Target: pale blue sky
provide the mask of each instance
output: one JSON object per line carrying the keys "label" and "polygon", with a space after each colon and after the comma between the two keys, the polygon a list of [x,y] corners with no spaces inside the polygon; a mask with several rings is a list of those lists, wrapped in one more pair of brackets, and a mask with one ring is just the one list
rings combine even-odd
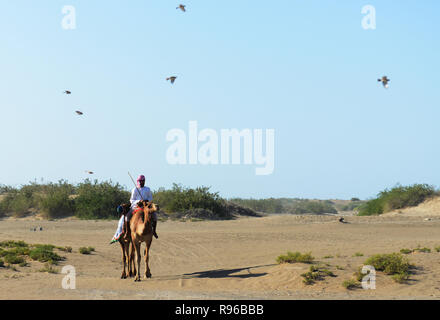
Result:
{"label": "pale blue sky", "polygon": [[[184,1],[188,10],[185,14],[175,9],[180,1],[26,0],[0,0],[0,118],[0,184],[19,185],[41,177],[50,182],[65,179],[75,184],[87,177],[84,170],[95,171],[98,180],[111,179],[131,188],[127,170],[134,175],[145,174],[152,189],[178,182],[188,186],[208,185],[225,197],[248,197],[367,198],[394,184],[428,183],[439,186],[440,130],[439,50],[440,4],[437,0],[395,0],[383,1],[357,0],[193,1]],[[270,176],[255,176],[255,166],[173,166],[166,163],[165,155],[170,143],[165,140],[167,131],[174,128],[187,129],[189,120],[197,120],[200,129],[275,129],[275,172]],[[365,5],[375,5],[377,17],[377,30],[363,30],[361,9]],[[61,26],[63,5],[76,6],[77,30],[63,30]],[[386,91],[376,79],[386,74],[392,81]],[[173,87],[164,79],[171,75],[179,76]],[[78,109],[86,114],[81,118],[73,112]],[[70,96],[61,94],[67,89],[74,93]]]}

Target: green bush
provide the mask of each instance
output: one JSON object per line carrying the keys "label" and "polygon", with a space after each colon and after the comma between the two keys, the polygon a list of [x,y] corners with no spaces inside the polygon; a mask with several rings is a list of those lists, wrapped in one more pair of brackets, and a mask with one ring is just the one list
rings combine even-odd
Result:
{"label": "green bush", "polygon": [[65,259],[52,251],[56,247],[52,245],[35,245],[35,247],[29,251],[29,256],[32,260],[36,260],[42,262],[47,262],[51,264],[56,264],[60,261]]}
{"label": "green bush", "polygon": [[92,247],[81,247],[80,249],[79,247],[79,252],[82,254],[89,254],[94,251],[96,250]]}
{"label": "green bush", "polygon": [[382,271],[389,275],[398,274],[408,274],[410,269],[412,266],[406,258],[399,253],[393,253],[391,254],[378,254],[373,256],[366,260],[364,264],[373,266],[377,271]]}
{"label": "green bush", "polygon": [[315,283],[315,281],[323,280],[326,276],[335,277],[337,276],[332,272],[325,268],[321,266],[311,266],[308,272],[305,273],[301,275],[304,278],[303,281],[306,285],[310,285]]}
{"label": "green bush", "polygon": [[27,247],[15,247],[17,248],[12,248],[8,250],[2,252],[2,255],[6,255],[10,254],[15,255],[19,255],[24,256],[29,255],[30,249]]}
{"label": "green bush", "polygon": [[4,217],[8,212],[7,206],[5,202],[4,203],[3,199],[0,199],[0,218]]}
{"label": "green bush", "polygon": [[359,215],[363,216],[370,215],[377,215],[394,210],[409,207],[416,206],[431,197],[437,194],[437,193],[434,187],[426,184],[416,184],[409,186],[397,186],[389,190],[387,189],[379,193],[377,198],[368,201],[359,207]]}
{"label": "green bush", "polygon": [[351,279],[343,281],[342,286],[347,289],[350,290],[357,288],[359,288],[362,286],[359,283],[359,282],[354,279]]}
{"label": "green bush", "polygon": [[57,249],[62,251],[65,252],[71,253],[72,251],[72,247],[68,246],[64,247],[58,247],[60,246],[56,247]]}
{"label": "green bush", "polygon": [[312,256],[310,252],[309,253],[301,254],[300,252],[296,252],[292,253],[293,252],[288,252],[287,255],[280,255],[276,260],[278,264],[285,263],[311,263],[314,261],[314,257]]}
{"label": "green bush", "polygon": [[20,264],[24,262],[25,262],[24,258],[16,254],[10,253],[9,253],[4,256],[5,263],[6,262],[10,264]]}
{"label": "green bush", "polygon": [[48,184],[45,193],[39,196],[39,207],[45,218],[56,218],[70,216],[74,214],[74,201],[70,198],[74,193],[74,187],[66,182],[61,180],[58,184]]}
{"label": "green bush", "polygon": [[181,186],[177,184],[173,184],[173,188],[168,190],[161,188],[153,194],[154,202],[158,204],[163,211],[170,213],[175,213],[184,212],[188,210],[201,209],[209,210],[216,216],[226,218],[230,216],[225,206],[225,200],[221,198],[217,192],[213,193],[209,191],[210,187],[198,187],[194,189]]}
{"label": "green bush", "polygon": [[365,274],[362,273],[362,267],[359,267],[356,272],[354,272],[355,279],[359,282],[361,282],[365,275]]}
{"label": "green bush", "polygon": [[122,186],[117,183],[113,184],[111,181],[98,183],[97,179],[93,183],[87,179],[84,182],[79,184],[77,188],[77,197],[75,200],[75,215],[82,219],[112,219],[119,218],[115,209],[120,204],[128,201],[130,197],[130,193],[124,190]]}
{"label": "green bush", "polygon": [[[7,193],[5,192],[2,196],[2,198],[0,202],[0,216],[3,216],[8,213],[12,213],[14,209],[13,208],[12,206],[15,200],[19,193],[19,190],[10,188]],[[21,210],[19,211],[26,213],[28,208],[25,209],[27,210]]]}
{"label": "green bush", "polygon": [[400,253],[405,254],[409,254],[413,252],[414,251],[406,248],[404,248],[400,250]]}
{"label": "green bush", "polygon": [[0,247],[8,248],[23,247],[28,247],[29,245],[23,241],[19,240],[21,241],[10,240],[0,241]]}
{"label": "green bush", "polygon": [[31,209],[33,205],[33,203],[32,199],[28,198],[23,194],[19,193],[13,200],[10,205],[10,210],[14,213],[14,217],[23,217],[27,215],[30,211],[30,207]]}
{"label": "green bush", "polygon": [[396,282],[399,283],[404,283],[409,279],[409,275],[406,273],[400,273],[392,275],[392,279]]}
{"label": "green bush", "polygon": [[[23,185],[20,189],[16,189],[9,187],[3,187],[4,196],[0,203],[0,216],[10,212],[16,217],[22,217],[29,213],[31,208],[43,211],[47,217],[58,214],[59,211],[61,215],[65,214],[65,208],[67,201],[61,201],[64,200],[74,193],[74,186],[61,179],[58,183],[38,184],[35,182],[31,182],[27,185]],[[62,197],[60,196],[66,194],[67,196]]]}
{"label": "green bush", "polygon": [[413,251],[421,252],[426,253],[430,253],[431,251],[431,249],[426,247],[420,248],[422,247],[417,247],[419,248],[415,248]]}

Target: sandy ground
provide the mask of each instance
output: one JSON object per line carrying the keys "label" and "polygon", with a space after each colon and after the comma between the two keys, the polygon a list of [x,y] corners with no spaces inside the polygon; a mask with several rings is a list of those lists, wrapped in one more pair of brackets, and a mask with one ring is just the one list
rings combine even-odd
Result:
{"label": "sandy ground", "polygon": [[[119,244],[108,245],[116,227],[117,221],[82,221],[71,219],[52,221],[40,221],[29,219],[0,219],[0,240],[23,240],[29,243],[47,243],[74,248],[72,253],[60,253],[67,258],[57,267],[59,271],[65,264],[75,266],[77,275],[75,291],[62,289],[61,285],[64,275],[39,272],[43,265],[38,262],[31,262],[29,267],[18,267],[18,272],[0,267],[0,299],[440,299],[440,255],[433,248],[440,245],[440,216],[430,216],[430,221],[423,215],[407,216],[400,214],[377,217],[346,217],[347,224],[338,223],[336,216],[308,216],[276,215],[259,218],[243,218],[231,221],[184,222],[171,221],[161,222],[158,227],[159,239],[153,241],[150,264],[153,278],[136,283],[131,279],[121,280],[122,263]],[[432,248],[432,253],[413,253],[407,257],[418,267],[408,284],[397,284],[388,276],[378,273],[375,290],[345,290],[341,282],[352,277],[353,272],[372,254],[397,252],[403,248],[414,248],[419,246]],[[309,265],[303,264],[277,265],[275,261],[277,256],[288,251],[311,251],[316,260],[330,264],[329,269],[338,275],[310,286],[303,284],[301,274],[308,271]],[[78,254],[78,249],[83,246],[92,246],[97,250],[91,255]],[[43,231],[31,232],[30,227],[42,225]],[[357,251],[365,255],[361,257],[353,256]],[[142,263],[141,272],[146,270]]]}

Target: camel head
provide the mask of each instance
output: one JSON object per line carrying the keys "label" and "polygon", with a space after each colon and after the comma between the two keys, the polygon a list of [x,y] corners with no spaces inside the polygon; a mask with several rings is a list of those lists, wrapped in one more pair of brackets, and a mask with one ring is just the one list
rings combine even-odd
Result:
{"label": "camel head", "polygon": [[142,200],[138,202],[138,206],[144,210],[145,217],[147,217],[147,221],[151,221],[151,214],[159,210],[159,205],[157,205],[152,202]]}

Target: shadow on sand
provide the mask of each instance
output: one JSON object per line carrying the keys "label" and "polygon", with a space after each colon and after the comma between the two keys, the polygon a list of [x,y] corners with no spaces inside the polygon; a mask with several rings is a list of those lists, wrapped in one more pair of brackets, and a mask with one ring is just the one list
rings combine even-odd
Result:
{"label": "shadow on sand", "polygon": [[[259,277],[263,276],[267,274],[267,272],[253,273],[251,269],[274,266],[277,264],[269,264],[267,265],[263,265],[247,267],[231,269],[221,269],[201,271],[192,273],[189,273],[177,276],[163,277],[159,277],[163,280],[175,280],[180,279],[187,280],[185,279],[206,278],[243,278],[241,279]],[[246,270],[246,273],[236,274],[242,272]]]}

